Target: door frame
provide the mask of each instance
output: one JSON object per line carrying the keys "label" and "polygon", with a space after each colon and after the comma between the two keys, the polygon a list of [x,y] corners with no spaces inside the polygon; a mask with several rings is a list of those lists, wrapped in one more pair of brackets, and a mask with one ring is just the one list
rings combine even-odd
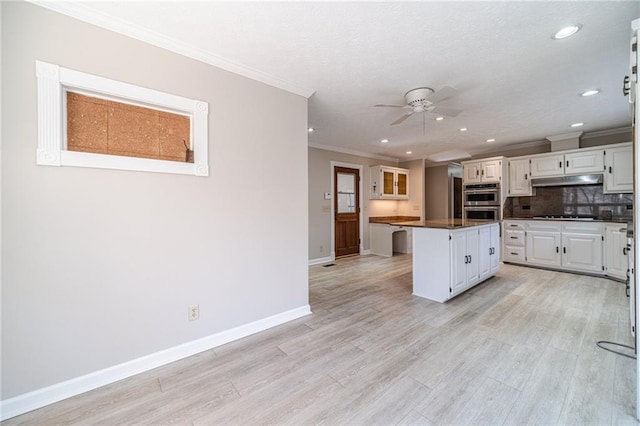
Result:
{"label": "door frame", "polygon": [[359,218],[359,237],[360,241],[359,248],[359,254],[362,255],[364,250],[363,247],[364,242],[363,233],[363,215],[362,200],[364,196],[363,187],[363,165],[334,161],[330,161],[330,186],[332,195],[331,198],[331,246],[331,260],[335,261],[336,257],[335,246],[335,202],[336,194],[334,194],[335,182],[334,183],[335,167],[345,167],[359,170],[360,182],[358,183],[360,196],[358,200]]}

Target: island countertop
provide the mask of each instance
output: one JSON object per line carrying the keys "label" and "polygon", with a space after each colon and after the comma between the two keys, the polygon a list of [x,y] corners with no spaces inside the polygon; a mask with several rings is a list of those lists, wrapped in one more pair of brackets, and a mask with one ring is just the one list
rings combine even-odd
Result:
{"label": "island countertop", "polygon": [[369,217],[369,223],[393,224],[400,222],[411,222],[420,220],[420,216],[380,216],[376,217]]}
{"label": "island countertop", "polygon": [[495,223],[499,223],[499,221],[491,220],[469,219],[454,218],[450,219],[436,219],[420,221],[395,222],[394,225],[411,227],[422,228],[454,229],[458,229]]}

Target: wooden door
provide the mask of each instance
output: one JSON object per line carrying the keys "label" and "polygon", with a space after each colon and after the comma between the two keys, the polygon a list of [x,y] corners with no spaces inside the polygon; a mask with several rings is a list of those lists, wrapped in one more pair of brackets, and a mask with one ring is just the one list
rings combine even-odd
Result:
{"label": "wooden door", "polygon": [[359,219],[360,207],[359,184],[360,178],[358,169],[354,169],[342,167],[334,167],[334,192],[335,196],[334,205],[335,229],[335,249],[336,257],[359,254],[360,239],[359,230]]}

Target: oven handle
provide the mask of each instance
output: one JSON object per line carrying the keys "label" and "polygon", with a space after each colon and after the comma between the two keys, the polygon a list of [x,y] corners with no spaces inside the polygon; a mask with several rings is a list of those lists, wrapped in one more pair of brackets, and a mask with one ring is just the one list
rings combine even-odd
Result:
{"label": "oven handle", "polygon": [[482,210],[494,210],[498,211],[500,207],[497,205],[492,205],[490,206],[464,206],[464,209],[467,210],[475,210],[473,211]]}
{"label": "oven handle", "polygon": [[498,194],[499,192],[499,190],[495,189],[476,189],[472,190],[464,190],[465,194],[477,194],[490,193],[494,193]]}

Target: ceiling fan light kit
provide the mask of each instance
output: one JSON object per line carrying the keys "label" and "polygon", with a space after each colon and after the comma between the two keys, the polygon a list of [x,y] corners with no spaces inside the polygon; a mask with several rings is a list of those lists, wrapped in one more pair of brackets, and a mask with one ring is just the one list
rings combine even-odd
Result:
{"label": "ceiling fan light kit", "polygon": [[[407,113],[395,120],[391,125],[396,125],[401,123],[415,113],[423,113],[430,112],[435,113],[441,116],[445,116],[456,117],[464,110],[455,108],[441,107],[434,105],[438,102],[449,98],[458,93],[457,89],[447,86],[443,86],[440,90],[436,91],[429,87],[420,87],[407,91],[404,96],[406,105],[382,104],[378,104],[374,107],[386,107],[410,109]],[[442,120],[443,118],[439,117],[435,120]]]}

